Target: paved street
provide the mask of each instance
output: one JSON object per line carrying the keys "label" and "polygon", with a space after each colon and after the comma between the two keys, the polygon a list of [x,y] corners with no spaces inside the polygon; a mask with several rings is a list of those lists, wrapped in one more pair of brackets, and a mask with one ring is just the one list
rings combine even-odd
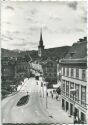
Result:
{"label": "paved street", "polygon": [[[19,87],[20,90],[21,91],[16,94],[12,96],[8,97],[2,101],[2,122],[5,123],[47,123],[56,122],[50,118],[48,113],[44,106],[43,105],[42,98],[40,96],[41,92],[39,88],[40,88],[40,86],[36,84],[36,80],[33,78],[32,78],[28,80],[26,78],[24,85],[23,83],[23,87]],[[17,103],[21,97],[27,94],[27,90],[28,91],[30,96],[29,101],[27,104],[19,107],[16,106]]]}
{"label": "paved street", "polygon": [[[12,96],[7,97],[7,98],[2,101],[2,122],[5,123],[68,123],[66,124],[74,122],[73,121],[72,118],[69,118],[66,112],[61,109],[60,101],[56,101],[56,100],[51,98],[49,94],[49,97],[47,99],[47,104],[48,108],[46,110],[46,87],[41,87],[41,81],[42,80],[38,81],[33,78],[28,79],[30,80],[26,79],[25,79],[21,86],[18,87],[19,92],[16,94]],[[25,95],[27,95],[27,91],[30,95],[28,103],[22,106],[18,107],[17,108],[17,103],[20,99],[22,97]],[[64,119],[63,117],[64,115]]]}

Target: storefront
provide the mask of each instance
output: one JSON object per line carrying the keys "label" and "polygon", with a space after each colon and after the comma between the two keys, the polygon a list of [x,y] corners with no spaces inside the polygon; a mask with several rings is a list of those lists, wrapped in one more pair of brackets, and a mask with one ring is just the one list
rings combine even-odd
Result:
{"label": "storefront", "polygon": [[81,122],[82,124],[86,123],[86,117],[84,113],[82,111],[81,114]]}
{"label": "storefront", "polygon": [[76,107],[74,110],[74,117],[79,119],[79,111]]}

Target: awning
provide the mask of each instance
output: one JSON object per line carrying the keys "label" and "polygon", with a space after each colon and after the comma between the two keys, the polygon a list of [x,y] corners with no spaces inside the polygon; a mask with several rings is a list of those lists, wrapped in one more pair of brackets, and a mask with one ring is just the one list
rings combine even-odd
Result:
{"label": "awning", "polygon": [[60,87],[61,84],[59,83],[57,84],[53,84],[53,88],[57,88]]}

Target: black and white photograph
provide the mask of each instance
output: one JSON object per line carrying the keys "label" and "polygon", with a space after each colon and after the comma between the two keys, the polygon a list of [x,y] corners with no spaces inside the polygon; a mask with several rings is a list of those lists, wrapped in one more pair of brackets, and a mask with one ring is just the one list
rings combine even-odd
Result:
{"label": "black and white photograph", "polygon": [[2,0],[1,3],[1,125],[44,125],[81,124],[88,124],[88,115],[87,111],[88,105],[87,94],[88,90],[87,77],[87,0],[72,0],[45,1],[15,0]]}

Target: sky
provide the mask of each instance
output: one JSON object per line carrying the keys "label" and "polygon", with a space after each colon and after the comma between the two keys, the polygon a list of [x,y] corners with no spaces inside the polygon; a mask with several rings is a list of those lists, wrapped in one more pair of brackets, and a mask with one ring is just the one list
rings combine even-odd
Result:
{"label": "sky", "polygon": [[40,32],[42,27],[42,34],[45,48],[49,48],[65,46],[65,45],[70,46],[72,46],[73,43],[78,41],[79,38],[84,38],[82,37],[87,36],[87,3],[84,1],[65,1],[47,2],[43,2],[19,1],[3,1],[1,5],[1,47],[7,49],[14,50],[12,49],[27,50],[37,50],[40,38]]}

